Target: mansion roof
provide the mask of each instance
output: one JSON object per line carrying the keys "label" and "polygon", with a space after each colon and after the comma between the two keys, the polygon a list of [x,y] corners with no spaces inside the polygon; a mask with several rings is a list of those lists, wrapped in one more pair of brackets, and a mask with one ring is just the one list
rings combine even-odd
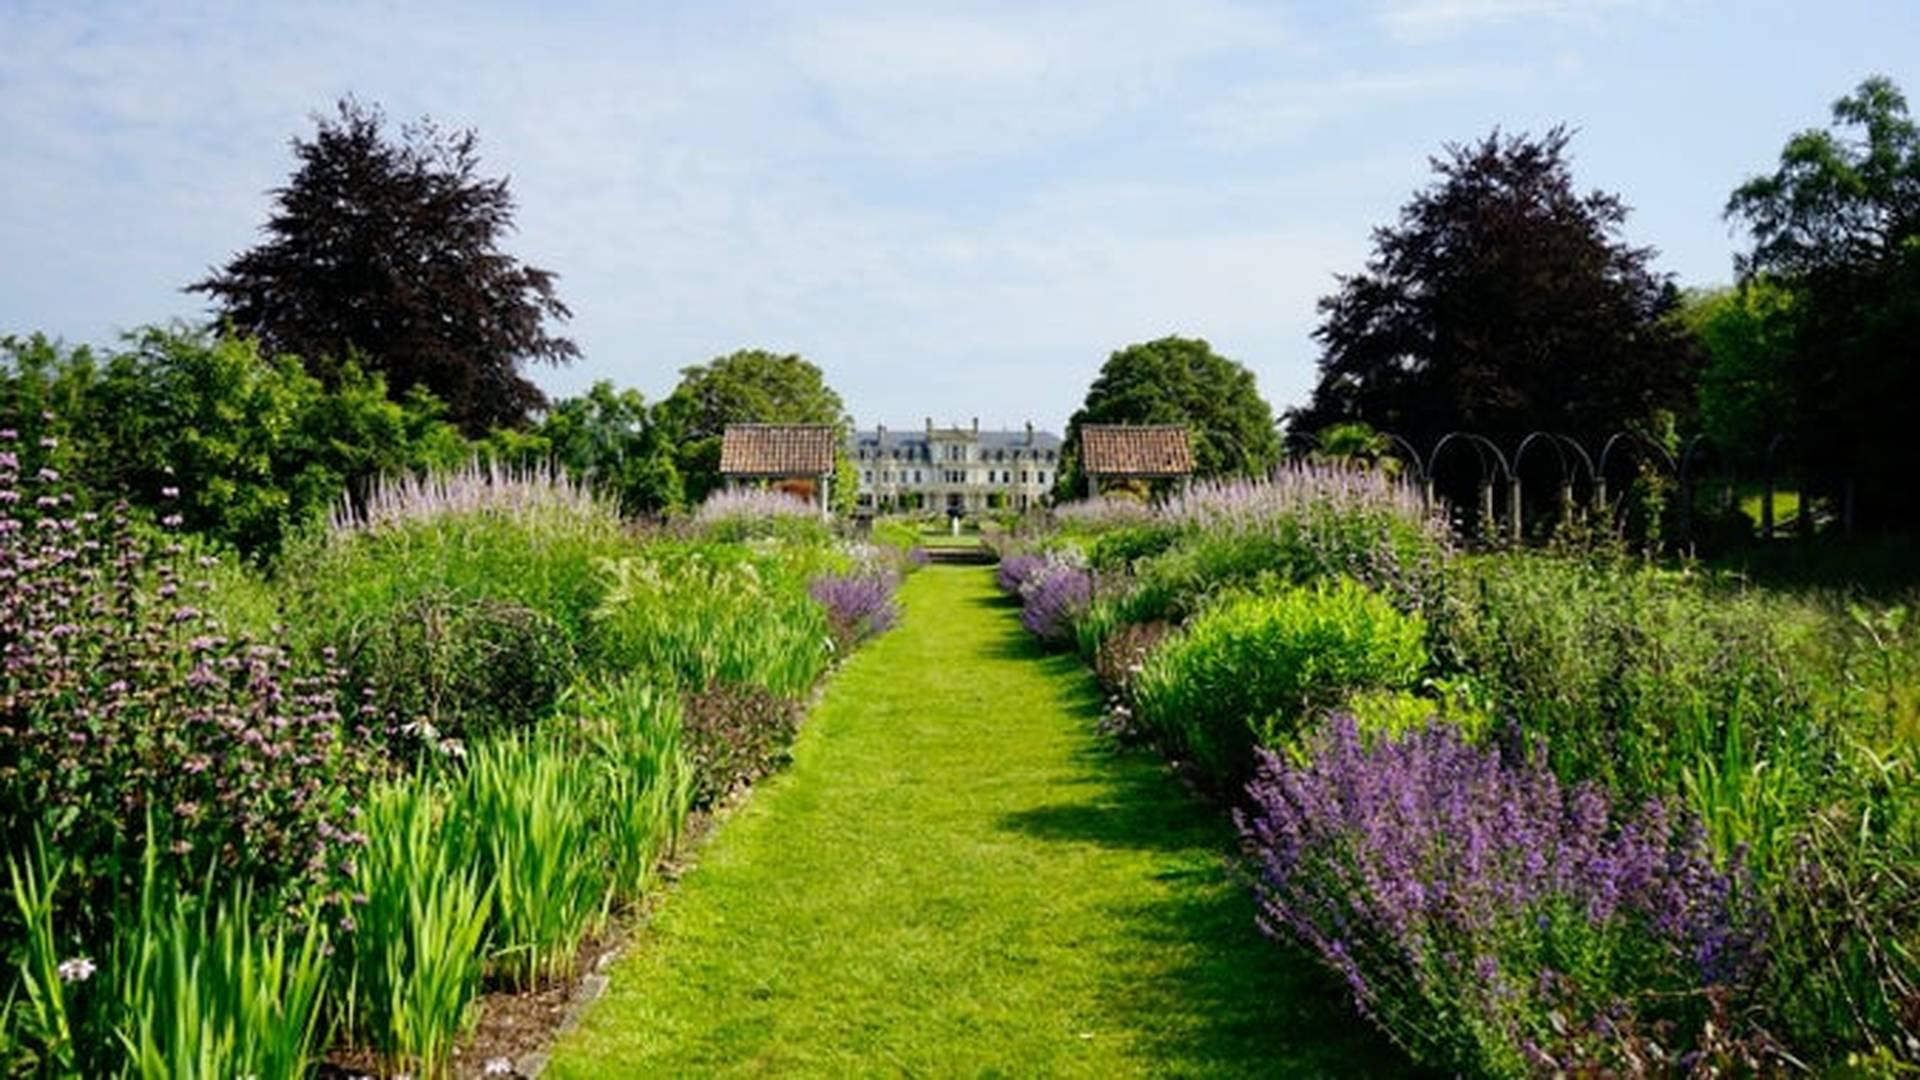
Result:
{"label": "mansion roof", "polygon": [[972,443],[985,453],[1026,451],[1030,450],[1057,453],[1063,445],[1060,437],[1049,432],[1034,430],[971,431],[967,429],[935,428],[931,436],[923,429],[857,431],[850,438],[848,444],[853,451],[866,451],[868,456],[883,456],[899,450],[902,457],[923,458],[931,441]]}

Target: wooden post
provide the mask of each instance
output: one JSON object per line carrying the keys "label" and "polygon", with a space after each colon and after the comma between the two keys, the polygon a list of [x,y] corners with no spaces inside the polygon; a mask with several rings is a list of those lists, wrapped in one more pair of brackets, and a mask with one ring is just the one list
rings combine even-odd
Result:
{"label": "wooden post", "polygon": [[1523,541],[1523,491],[1521,478],[1516,474],[1511,479],[1509,487],[1509,509],[1512,538],[1517,543]]}

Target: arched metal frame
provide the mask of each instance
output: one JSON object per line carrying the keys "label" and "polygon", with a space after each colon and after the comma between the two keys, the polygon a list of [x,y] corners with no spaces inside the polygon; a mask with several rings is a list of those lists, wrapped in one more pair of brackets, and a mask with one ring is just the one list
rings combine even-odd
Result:
{"label": "arched metal frame", "polygon": [[[1471,447],[1478,467],[1479,527],[1490,535],[1509,531],[1516,540],[1524,536],[1525,493],[1521,470],[1532,457],[1550,451],[1559,467],[1563,516],[1570,518],[1579,504],[1578,487],[1583,477],[1589,486],[1588,503],[1595,513],[1614,521],[1622,509],[1609,493],[1609,470],[1619,467],[1615,460],[1622,454],[1664,470],[1677,486],[1680,535],[1691,538],[1694,495],[1702,465],[1711,459],[1725,473],[1725,454],[1705,433],[1691,436],[1676,453],[1642,433],[1628,430],[1615,431],[1602,442],[1596,459],[1577,438],[1547,430],[1532,431],[1520,440],[1510,456],[1488,437],[1466,430],[1447,431],[1424,456],[1410,440],[1395,432],[1378,430],[1413,474],[1430,509],[1437,507],[1436,478],[1442,458],[1456,442]],[[1774,507],[1782,447],[1798,440],[1791,432],[1775,436],[1766,447],[1763,479],[1766,490],[1762,504],[1762,535],[1770,540],[1776,533]],[[1803,470],[1798,479],[1802,510],[1796,518],[1796,532],[1807,536],[1811,525],[1809,479]],[[1506,514],[1496,516],[1494,489],[1503,485],[1507,490]],[[1317,435],[1304,433],[1296,438],[1316,449],[1320,444]]]}
{"label": "arched metal frame", "polygon": [[[1497,520],[1494,515],[1493,490],[1496,479],[1505,479],[1511,484],[1514,474],[1506,457],[1490,439],[1472,432],[1454,431],[1446,434],[1437,441],[1424,469],[1424,488],[1428,505],[1434,502],[1434,477],[1441,454],[1449,444],[1458,439],[1474,449],[1479,466],[1480,528],[1490,536],[1498,531]],[[1488,476],[1488,457],[1500,468],[1493,479]]]}
{"label": "arched metal frame", "polygon": [[[1764,486],[1762,505],[1762,538],[1769,541],[1775,538],[1776,526],[1775,507],[1778,451],[1784,443],[1800,441],[1793,432],[1782,432],[1769,441],[1763,460]],[[1798,478],[1798,505],[1796,510],[1795,533],[1802,538],[1810,537],[1812,529],[1811,500],[1807,474],[1803,469]]]}
{"label": "arched metal frame", "polygon": [[1575,461],[1584,467],[1590,484],[1595,474],[1592,460],[1577,441],[1568,436],[1546,431],[1534,431],[1522,439],[1513,456],[1510,505],[1513,516],[1513,529],[1516,537],[1525,536],[1522,515],[1524,510],[1523,481],[1520,471],[1527,451],[1540,439],[1553,450],[1560,467],[1562,520],[1570,519],[1574,512],[1574,486],[1579,477],[1572,465]]}

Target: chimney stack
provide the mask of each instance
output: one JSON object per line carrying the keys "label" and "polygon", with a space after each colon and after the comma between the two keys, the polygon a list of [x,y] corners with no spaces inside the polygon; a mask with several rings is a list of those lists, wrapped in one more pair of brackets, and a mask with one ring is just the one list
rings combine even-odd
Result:
{"label": "chimney stack", "polygon": [[877,424],[876,433],[876,446],[883,446],[885,441],[886,429],[885,424]]}
{"label": "chimney stack", "polygon": [[925,427],[926,433],[930,438],[933,434],[934,426],[932,418],[929,416],[925,418]]}
{"label": "chimney stack", "polygon": [[979,421],[977,417],[973,417],[971,425],[973,434],[977,435],[979,431]]}
{"label": "chimney stack", "polygon": [[1034,435],[1034,427],[1032,421],[1028,420],[1025,424],[1026,442],[1027,446],[1032,446],[1035,440]]}

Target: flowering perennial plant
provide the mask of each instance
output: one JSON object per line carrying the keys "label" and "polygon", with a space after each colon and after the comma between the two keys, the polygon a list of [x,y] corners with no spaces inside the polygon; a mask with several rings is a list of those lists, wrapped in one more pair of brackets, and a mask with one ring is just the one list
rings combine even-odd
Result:
{"label": "flowering perennial plant", "polygon": [[1053,509],[1053,516],[1056,523],[1094,532],[1126,526],[1148,524],[1157,519],[1154,510],[1146,504],[1137,500],[1124,498],[1095,497],[1062,504]]}
{"label": "flowering perennial plant", "polygon": [[381,529],[430,521],[451,515],[486,514],[509,516],[523,520],[549,514],[601,519],[614,524],[620,519],[617,505],[596,495],[592,489],[570,478],[564,470],[544,466],[522,469],[475,461],[456,471],[388,478],[375,483],[362,501],[344,498],[333,508],[328,521],[336,533]]}
{"label": "flowering perennial plant", "polygon": [[1171,496],[1160,510],[1162,518],[1187,527],[1245,529],[1265,527],[1277,519],[1294,518],[1332,508],[1345,517],[1374,513],[1395,516],[1440,530],[1445,523],[1429,514],[1420,489],[1377,470],[1299,461],[1281,466],[1264,479],[1231,478],[1196,482],[1183,492]]}
{"label": "flowering perennial plant", "polygon": [[837,647],[844,649],[870,636],[885,632],[893,626],[899,614],[894,598],[900,580],[891,573],[857,569],[846,574],[826,574],[815,577],[809,585],[809,595],[826,610],[828,623]]}
{"label": "flowering perennial plant", "polygon": [[733,491],[715,491],[692,514],[692,523],[698,535],[706,539],[737,542],[766,537],[796,538],[811,541],[825,540],[828,530],[817,506],[797,496],[773,489],[744,489]]}
{"label": "flowering perennial plant", "polygon": [[1094,599],[1095,579],[1091,570],[1056,554],[1025,579],[1018,589],[1023,601],[1022,626],[1048,644],[1062,644],[1072,641],[1074,636],[1074,619],[1088,608]]}
{"label": "flowering perennial plant", "polygon": [[1034,553],[1014,553],[1002,558],[996,570],[996,582],[1003,591],[1018,597],[1024,585],[1038,573],[1049,565],[1049,560],[1045,555]]}
{"label": "flowering perennial plant", "polygon": [[1301,940],[1344,980],[1358,1007],[1418,1057],[1469,1074],[1507,1075],[1554,1070],[1564,1061],[1605,1061],[1621,1030],[1664,1031],[1673,1062],[1702,1038],[1710,990],[1719,995],[1742,985],[1757,967],[1761,920],[1750,911],[1750,886],[1740,865],[1717,869],[1697,821],[1665,800],[1620,809],[1598,785],[1562,786],[1536,755],[1520,762],[1469,744],[1443,724],[1367,747],[1351,718],[1334,717],[1304,764],[1289,764],[1266,751],[1249,793],[1254,809],[1236,815],[1255,864],[1262,927]]}
{"label": "flowering perennial plant", "polygon": [[130,823],[150,819],[165,873],[187,880],[245,881],[286,901],[340,899],[360,843],[351,791],[371,766],[363,750],[368,717],[342,718],[338,703],[336,667],[304,674],[281,648],[232,639],[202,607],[213,585],[195,579],[172,538],[142,539],[122,506],[102,516],[74,511],[71,496],[53,493],[60,476],[48,468],[23,480],[15,450],[0,446],[0,580],[0,837],[24,838],[43,828],[49,844],[73,865],[62,913],[84,922],[105,917],[114,896],[133,896],[142,869]]}

